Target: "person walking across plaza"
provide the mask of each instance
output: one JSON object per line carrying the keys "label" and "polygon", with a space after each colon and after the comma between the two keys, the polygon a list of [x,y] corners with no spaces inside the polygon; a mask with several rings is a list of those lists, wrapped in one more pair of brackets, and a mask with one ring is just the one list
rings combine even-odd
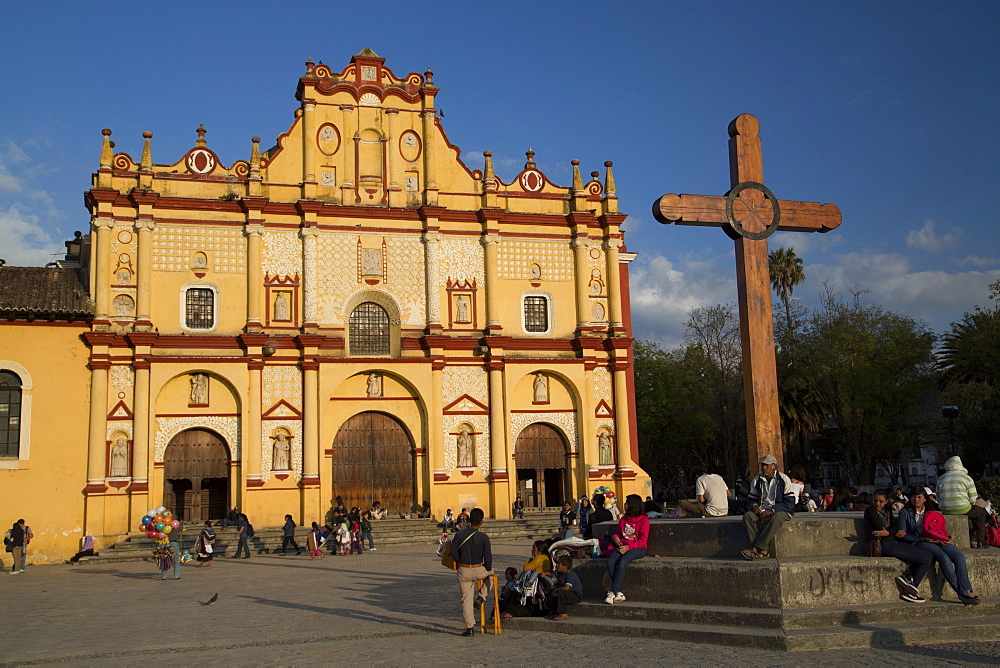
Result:
{"label": "person walking across plaza", "polygon": [[979,494],[974,482],[963,465],[959,456],[953,456],[945,462],[945,474],[940,477],[937,482],[937,495],[941,513],[947,515],[966,515],[974,526],[976,543],[972,547],[983,548],[987,547],[985,536],[987,509],[975,504],[979,499]]}
{"label": "person walking across plaza", "polygon": [[610,537],[614,548],[607,558],[607,569],[611,587],[604,602],[610,604],[620,603],[626,600],[622,587],[627,567],[631,562],[645,557],[648,545],[649,527],[649,518],[644,512],[644,505],[641,497],[636,494],[629,494],[625,500],[625,514],[620,518],[616,533]]}
{"label": "person walking across plaza", "polygon": [[250,537],[250,524],[247,515],[241,513],[237,526],[238,544],[235,554],[230,558],[238,558],[243,551],[243,559],[250,559],[249,539]]}
{"label": "person walking across plaza", "polygon": [[29,543],[34,537],[33,532],[23,519],[20,521],[24,534],[24,539],[21,554],[20,571],[24,572],[26,566],[28,547]]}
{"label": "person walking across plaza", "polygon": [[286,514],[283,528],[283,532],[281,548],[281,555],[285,557],[289,545],[295,549],[297,555],[301,555],[302,551],[301,547],[295,542],[295,531],[296,525],[291,515]]}
{"label": "person walking across plaza", "polygon": [[[479,508],[474,508],[469,515],[470,527],[460,530],[452,540],[452,554],[457,566],[457,577],[461,593],[462,614],[465,628],[461,636],[472,637],[476,623],[475,607],[483,605],[490,595],[491,582],[488,576],[492,574],[492,558],[491,543],[488,535],[480,530],[484,519],[484,511]],[[477,584],[480,580],[484,581],[484,587],[477,591]]]}
{"label": "person walking across plaza", "polygon": [[211,521],[206,521],[196,542],[196,558],[199,563],[197,567],[211,567],[214,555],[214,547],[216,540],[216,534],[212,526]]}
{"label": "person walking across plaza", "polygon": [[11,529],[5,534],[4,539],[5,549],[11,554],[12,560],[12,565],[9,575],[15,575],[23,572],[21,565],[21,559],[24,543],[24,520],[20,519],[12,525]]}
{"label": "person walking across plaza", "polygon": [[743,515],[743,520],[751,546],[741,551],[742,556],[748,560],[766,559],[770,557],[769,547],[781,526],[789,520],[794,513],[795,493],[791,482],[787,475],[777,470],[777,458],[773,455],[765,455],[759,459],[761,473],[753,479],[747,501],[750,510]]}

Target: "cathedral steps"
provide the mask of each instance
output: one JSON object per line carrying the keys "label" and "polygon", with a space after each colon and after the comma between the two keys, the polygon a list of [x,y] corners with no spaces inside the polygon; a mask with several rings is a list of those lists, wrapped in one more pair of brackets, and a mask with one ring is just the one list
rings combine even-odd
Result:
{"label": "cathedral steps", "polygon": [[[433,519],[384,519],[373,522],[373,536],[377,547],[400,545],[436,545],[443,531]],[[552,537],[558,526],[558,513],[528,513],[524,520],[501,520],[487,519],[483,529],[495,540],[523,540],[528,541]],[[101,550],[97,556],[81,558],[80,564],[107,564],[151,559],[154,541],[137,532],[111,546]],[[280,553],[283,530],[279,527],[260,527],[249,541],[253,554],[273,554]],[[226,532],[216,529],[217,538],[215,548],[217,557],[234,554],[237,544],[236,531],[230,526]],[[196,527],[192,526],[181,537],[181,548],[192,551],[198,534]],[[304,550],[309,528],[296,527],[296,541]]]}

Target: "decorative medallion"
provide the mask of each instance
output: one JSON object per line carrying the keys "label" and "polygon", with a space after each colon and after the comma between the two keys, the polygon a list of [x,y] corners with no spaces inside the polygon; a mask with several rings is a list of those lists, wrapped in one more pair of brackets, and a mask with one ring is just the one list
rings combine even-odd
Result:
{"label": "decorative medallion", "polygon": [[522,189],[528,192],[540,192],[544,186],[546,181],[542,173],[537,170],[530,169],[525,171],[520,175],[519,180]]}
{"label": "decorative medallion", "polygon": [[211,173],[215,168],[217,163],[217,159],[211,151],[201,148],[190,151],[186,158],[186,166],[190,172],[203,175]]}
{"label": "decorative medallion", "polygon": [[319,128],[317,136],[317,145],[321,152],[328,156],[333,155],[338,151],[341,141],[341,137],[338,129],[334,124],[326,123]]}
{"label": "decorative medallion", "polygon": [[131,314],[134,308],[135,304],[134,300],[131,296],[123,294],[119,294],[112,301],[114,311],[117,316],[127,316]]}
{"label": "decorative medallion", "polygon": [[400,154],[406,161],[413,162],[419,158],[421,151],[421,144],[419,136],[413,130],[408,130],[401,135],[399,144],[400,146]]}
{"label": "decorative medallion", "polygon": [[592,306],[592,319],[595,321],[600,322],[605,320],[606,313],[604,305],[600,302],[595,302]]}
{"label": "decorative medallion", "polygon": [[117,236],[119,242],[122,243],[127,244],[131,243],[133,236],[131,232],[127,230],[120,230]]}
{"label": "decorative medallion", "polygon": [[360,106],[375,107],[380,106],[381,100],[375,94],[371,93],[366,93],[361,96],[359,102]]}

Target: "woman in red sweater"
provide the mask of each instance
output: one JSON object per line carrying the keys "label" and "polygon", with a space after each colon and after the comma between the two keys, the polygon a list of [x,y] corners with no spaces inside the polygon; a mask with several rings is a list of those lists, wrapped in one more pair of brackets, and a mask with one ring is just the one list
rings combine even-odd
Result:
{"label": "woman in red sweater", "polygon": [[604,602],[610,604],[623,602],[627,599],[622,591],[622,584],[628,564],[635,560],[646,556],[647,542],[649,531],[649,519],[645,513],[642,498],[637,494],[628,495],[625,502],[625,513],[619,522],[617,531],[611,538],[615,548],[608,557],[607,564],[611,587]]}

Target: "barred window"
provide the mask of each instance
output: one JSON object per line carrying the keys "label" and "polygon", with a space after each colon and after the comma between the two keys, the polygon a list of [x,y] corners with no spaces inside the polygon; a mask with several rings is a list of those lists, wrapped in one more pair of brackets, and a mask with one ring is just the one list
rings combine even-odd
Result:
{"label": "barred window", "polygon": [[4,370],[0,370],[0,457],[18,457],[19,451],[21,426],[20,422],[22,402],[21,379],[14,373]]}
{"label": "barred window", "polygon": [[366,302],[359,305],[352,313],[349,319],[349,331],[350,355],[385,355],[390,353],[390,323],[388,315],[382,307],[372,302]]}
{"label": "barred window", "polygon": [[209,288],[190,288],[186,290],[185,309],[185,322],[187,327],[193,329],[210,329],[214,327],[214,291]]}
{"label": "barred window", "polygon": [[549,330],[548,298],[541,296],[526,296],[523,303],[524,307],[524,325],[525,331],[533,333],[543,333]]}

